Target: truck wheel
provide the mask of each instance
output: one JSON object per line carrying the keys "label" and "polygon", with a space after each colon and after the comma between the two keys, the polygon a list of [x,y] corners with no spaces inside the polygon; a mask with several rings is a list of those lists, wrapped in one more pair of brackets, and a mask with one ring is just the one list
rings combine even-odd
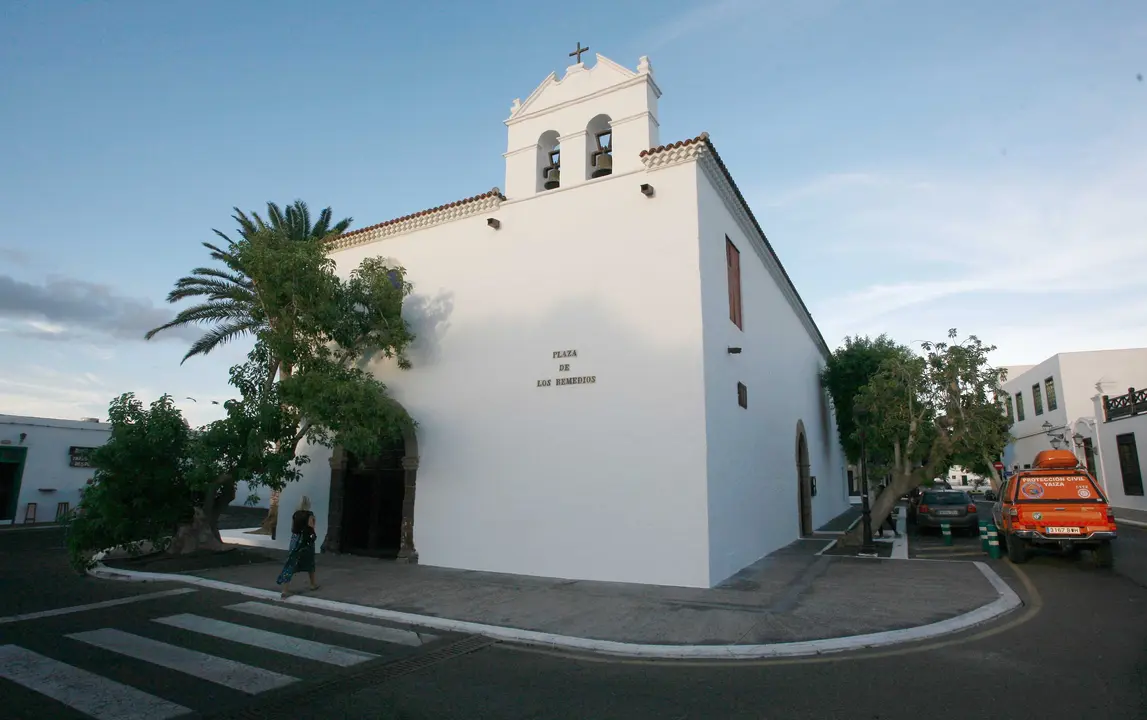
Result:
{"label": "truck wheel", "polygon": [[1028,553],[1026,543],[1022,540],[1015,538],[1008,538],[1006,545],[1008,559],[1012,562],[1018,564],[1026,563]]}
{"label": "truck wheel", "polygon": [[1093,554],[1095,565],[1100,568],[1111,568],[1114,562],[1113,547],[1109,540],[1103,542],[1101,545],[1094,549]]}

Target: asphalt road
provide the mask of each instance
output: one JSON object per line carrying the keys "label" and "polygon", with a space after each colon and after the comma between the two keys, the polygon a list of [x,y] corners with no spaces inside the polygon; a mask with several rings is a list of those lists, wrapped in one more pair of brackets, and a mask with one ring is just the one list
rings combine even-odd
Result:
{"label": "asphalt road", "polygon": [[[198,711],[214,709],[235,718],[650,718],[889,719],[1006,717],[1011,720],[1092,717],[1114,720],[1147,718],[1147,573],[1147,530],[1122,528],[1114,570],[1101,570],[1067,558],[1040,555],[1018,569],[1005,560],[988,561],[1022,596],[1026,606],[994,624],[927,644],[846,656],[738,664],[619,661],[510,647],[469,638],[447,637],[418,646],[405,646],[243,613],[228,606],[251,600],[206,590],[48,618],[0,624],[0,645],[17,645]],[[16,600],[21,612],[62,606],[60,599],[100,593],[123,597],[169,589],[162,585],[133,585],[89,580],[53,571],[51,533],[0,533],[0,615],[10,615],[9,587],[24,583]],[[297,678],[297,683],[251,695],[66,637],[107,627]],[[188,613],[374,654],[379,657],[345,667],[252,648],[157,621]],[[50,719],[87,717],[10,681],[0,679],[0,717]],[[984,558],[952,555],[953,562]]]}

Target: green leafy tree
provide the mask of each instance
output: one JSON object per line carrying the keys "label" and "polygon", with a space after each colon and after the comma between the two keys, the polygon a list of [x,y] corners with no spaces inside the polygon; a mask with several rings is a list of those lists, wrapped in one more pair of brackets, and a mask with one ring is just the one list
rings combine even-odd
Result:
{"label": "green leafy tree", "polygon": [[107,442],[92,453],[91,462],[94,468],[93,482],[84,489],[77,511],[68,525],[67,542],[72,563],[78,568],[87,566],[92,553],[121,545],[137,553],[143,543],[149,543],[160,549],[166,547],[175,528],[190,518],[186,477],[188,450],[192,441],[189,427],[170,397],[165,395],[147,407],[130,392],[112,401],[109,407],[111,433]]}
{"label": "green leafy tree", "polygon": [[[330,446],[337,443],[356,455],[377,454],[385,440],[399,436],[413,426],[413,420],[389,397],[386,387],[365,369],[375,358],[393,359],[401,369],[411,367],[406,351],[414,337],[402,314],[403,301],[413,291],[403,268],[382,258],[367,258],[345,280],[335,275],[335,264],[322,243],[299,242],[288,233],[267,227],[236,243],[233,254],[263,289],[262,302],[269,316],[291,318],[290,322],[271,323],[257,331],[259,358],[254,364],[265,363],[260,381],[268,393],[272,387],[291,431],[275,440],[279,454],[294,458],[302,441]],[[271,508],[263,526],[266,533],[277,524],[279,489],[273,485]]]}
{"label": "green leafy tree", "polygon": [[[237,243],[220,230],[213,231],[226,242],[226,248],[207,242],[202,243],[210,252],[211,258],[222,263],[223,268],[201,267],[193,269],[191,274],[178,280],[166,299],[170,303],[178,303],[190,298],[202,299],[199,303],[181,310],[172,321],[146,332],[145,338],[150,340],[164,330],[191,325],[203,325],[208,327],[204,335],[191,346],[182,362],[196,355],[205,355],[229,341],[250,335],[267,326],[290,319],[269,313],[263,299],[265,289],[236,255]],[[307,203],[297,200],[283,211],[276,203],[268,202],[266,221],[255,211],[248,216],[236,206],[233,217],[239,226],[238,233],[241,242],[261,233],[272,231],[294,242],[322,244],[346,231],[352,222],[350,217],[334,223],[331,208],[325,208],[313,224]]]}
{"label": "green leafy tree", "polygon": [[[236,207],[233,217],[239,226],[237,242],[219,230],[213,231],[227,243],[225,248],[204,241],[213,259],[222,262],[223,268],[198,267],[190,275],[179,279],[167,298],[168,303],[177,303],[192,297],[203,301],[181,310],[173,320],[148,332],[144,337],[151,339],[164,330],[196,324],[207,326],[207,330],[191,347],[181,362],[197,355],[206,355],[216,348],[238,338],[257,335],[262,330],[271,329],[288,330],[296,319],[282,294],[295,290],[290,283],[278,282],[247,266],[240,254],[240,248],[259,237],[273,236],[288,244],[325,248],[329,241],[346,231],[352,222],[351,217],[332,223],[333,215],[330,207],[325,208],[313,224],[307,203],[297,200],[283,211],[276,203],[268,202],[266,221],[256,212],[247,215]],[[270,509],[262,528],[268,534],[277,520],[279,492],[272,490],[270,498]],[[292,364],[273,357],[268,366],[285,375],[291,374]]]}
{"label": "green leafy tree", "polygon": [[[996,348],[984,345],[975,335],[957,343],[957,330],[949,330],[948,342],[922,343],[923,355],[899,353],[882,361],[879,370],[855,396],[857,439],[863,430],[866,444],[876,454],[890,459],[891,480],[872,504],[872,520],[874,527],[885,521],[900,496],[946,472],[955,461],[964,460],[969,467],[987,462],[999,455],[1009,438],[1003,405],[998,402],[1000,373],[987,362],[987,354]],[[843,539],[846,544],[859,544],[861,531],[858,527]]]}
{"label": "green leafy tree", "polygon": [[367,259],[344,280],[334,275],[334,264],[320,243],[297,242],[286,232],[267,227],[235,243],[232,252],[264,290],[262,297],[275,314],[292,317],[290,322],[267,324],[255,332],[256,342],[246,362],[231,368],[230,382],[240,396],[224,403],[227,417],[192,431],[167,395],[147,410],[130,393],[112,402],[113,439],[92,458],[97,468],[96,482],[85,495],[69,536],[74,558],[109,547],[149,541],[176,554],[222,548],[218,527],[219,513],[234,499],[239,481],[270,488],[276,493],[298,476],[309,458],[298,451],[303,441],[330,446],[337,444],[358,455],[376,454],[386,442],[411,430],[415,423],[366,368],[378,358],[393,359],[400,368],[411,367],[405,352],[414,337],[402,315],[403,300],[412,290],[403,268],[380,258]]}
{"label": "green leafy tree", "polygon": [[[855,397],[879,371],[884,361],[896,358],[904,358],[910,355],[910,350],[905,346],[897,344],[885,334],[874,339],[863,337],[846,337],[843,346],[834,352],[821,374],[821,383],[833,399],[840,442],[850,463],[857,464],[860,458],[860,448],[855,417]],[[871,465],[873,461],[871,450],[869,461]]]}

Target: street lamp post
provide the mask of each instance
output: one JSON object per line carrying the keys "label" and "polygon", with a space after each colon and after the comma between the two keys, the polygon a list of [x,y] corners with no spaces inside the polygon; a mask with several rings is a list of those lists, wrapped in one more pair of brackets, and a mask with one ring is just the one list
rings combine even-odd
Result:
{"label": "street lamp post", "polygon": [[871,555],[876,554],[873,538],[869,497],[869,489],[867,468],[866,423],[868,416],[867,409],[857,408],[855,414],[859,432],[861,463],[861,487],[862,525],[863,539],[860,554]]}

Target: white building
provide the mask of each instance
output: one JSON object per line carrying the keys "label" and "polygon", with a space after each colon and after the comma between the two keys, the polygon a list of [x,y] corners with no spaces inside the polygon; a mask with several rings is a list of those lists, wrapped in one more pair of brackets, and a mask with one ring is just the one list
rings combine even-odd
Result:
{"label": "white building", "polygon": [[952,466],[944,477],[954,489],[969,490],[988,484],[988,479],[972,472],[960,466]]}
{"label": "white building", "polygon": [[553,73],[523,102],[514,100],[508,125],[504,194],[497,190],[347,233],[331,249],[343,277],[368,256],[390,257],[405,267],[416,290],[404,308],[417,336],[409,372],[382,361],[371,368],[420,424],[415,436],[365,465],[337,449],[309,448],[308,476],[284,490],[276,541],[287,544],[291,512],[304,493],[312,500],[326,552],[358,552],[447,567],[555,577],[709,587],[847,509],[845,462],[828,400],[817,379],[830,351],[707,134],[662,146],[658,136],[658,86],[646,57],[631,71],[598,54],[593,68],[577,62],[560,79]]}
{"label": "white building", "polygon": [[1147,390],[1128,389],[1124,394],[1112,396],[1096,395],[1093,400],[1095,416],[1102,421],[1089,428],[1098,431],[1094,447],[1098,452],[1090,452],[1085,459],[1088,465],[1097,469],[1110,505],[1115,508],[1132,509],[1147,512],[1147,499],[1144,492],[1144,476],[1139,443],[1147,444]]}
{"label": "white building", "polygon": [[1013,422],[1011,429],[1014,439],[1005,450],[1003,460],[1007,469],[1013,471],[1029,466],[1039,451],[1053,448],[1053,442],[1062,448],[1074,449],[1102,482],[1102,470],[1095,461],[1098,453],[1097,427],[1103,420],[1101,415],[1097,418],[1094,401],[1100,394],[1125,393],[1128,387],[1147,386],[1147,347],[1115,350],[1060,353],[1018,374],[1011,374],[1001,387],[1006,393],[1006,411]]}
{"label": "white building", "polygon": [[74,509],[79,503],[81,489],[93,478],[94,470],[88,465],[88,453],[106,443],[110,436],[111,426],[93,419],[76,421],[18,416],[0,415],[0,525],[31,523],[55,522],[60,514]]}

